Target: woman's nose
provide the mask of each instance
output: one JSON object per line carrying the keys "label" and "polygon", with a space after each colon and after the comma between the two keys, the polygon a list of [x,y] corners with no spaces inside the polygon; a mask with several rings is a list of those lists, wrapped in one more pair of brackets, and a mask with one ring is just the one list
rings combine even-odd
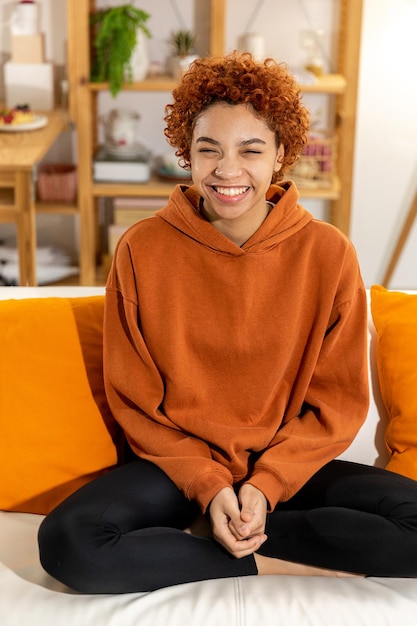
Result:
{"label": "woman's nose", "polygon": [[242,170],[239,164],[235,160],[231,159],[222,159],[222,161],[219,161],[216,168],[214,172],[215,176],[225,179],[235,178],[239,176]]}

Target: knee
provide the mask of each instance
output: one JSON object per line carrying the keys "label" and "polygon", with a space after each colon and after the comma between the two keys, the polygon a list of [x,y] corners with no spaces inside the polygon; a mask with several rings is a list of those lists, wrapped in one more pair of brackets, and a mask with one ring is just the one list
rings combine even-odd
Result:
{"label": "knee", "polygon": [[70,545],[73,541],[72,534],[72,526],[69,522],[67,516],[62,516],[57,512],[52,511],[41,523],[38,533],[38,538],[39,554],[42,567],[51,575],[67,585],[69,581],[63,580],[63,572],[65,571],[66,555],[70,553]]}
{"label": "knee", "polygon": [[95,578],[91,574],[89,562],[91,558],[91,549],[94,544],[94,539],[91,522],[83,517],[78,511],[66,510],[62,513],[59,508],[49,514],[41,523],[38,533],[38,541],[40,562],[45,571],[54,578],[73,589],[86,593],[94,593],[90,583]]}

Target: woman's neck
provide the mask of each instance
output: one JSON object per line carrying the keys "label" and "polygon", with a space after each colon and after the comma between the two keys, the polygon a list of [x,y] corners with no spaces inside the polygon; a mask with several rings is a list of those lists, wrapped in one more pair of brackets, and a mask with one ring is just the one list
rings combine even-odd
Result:
{"label": "woman's neck", "polygon": [[220,232],[239,247],[242,247],[252,236],[255,233],[265,220],[274,205],[270,202],[265,202],[265,210],[261,214],[257,214],[257,219],[253,220],[251,215],[246,214],[239,218],[232,220],[227,220],[220,218],[214,218],[205,211],[203,199],[201,199],[199,208],[202,215],[208,221]]}

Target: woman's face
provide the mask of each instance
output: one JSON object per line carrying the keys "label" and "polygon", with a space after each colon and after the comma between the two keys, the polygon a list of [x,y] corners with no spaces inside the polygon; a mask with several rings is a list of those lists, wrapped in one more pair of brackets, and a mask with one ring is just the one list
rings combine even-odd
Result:
{"label": "woman's face", "polygon": [[204,200],[204,215],[219,231],[228,232],[235,229],[253,234],[264,220],[267,214],[265,195],[270,185],[273,172],[279,171],[284,152],[282,145],[277,149],[275,134],[267,125],[265,121],[256,115],[252,107],[244,104],[232,105],[225,103],[217,103],[206,108],[197,119],[193,133],[190,152],[193,183]]}

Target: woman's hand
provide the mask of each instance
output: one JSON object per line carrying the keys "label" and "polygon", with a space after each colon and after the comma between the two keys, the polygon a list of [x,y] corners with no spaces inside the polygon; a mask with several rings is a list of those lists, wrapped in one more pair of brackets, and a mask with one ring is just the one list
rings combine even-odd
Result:
{"label": "woman's hand", "polygon": [[242,521],[246,524],[249,529],[249,536],[261,536],[266,538],[265,531],[267,508],[267,501],[265,496],[260,490],[248,483],[244,483],[241,488],[238,495],[238,499],[240,504],[240,516]]}
{"label": "woman's hand", "polygon": [[267,538],[264,532],[266,516],[266,499],[260,491],[251,485],[243,485],[239,493],[239,501],[232,488],[227,487],[222,489],[213,499],[210,506],[210,516],[213,536],[222,546],[236,558],[241,558],[254,553]]}

